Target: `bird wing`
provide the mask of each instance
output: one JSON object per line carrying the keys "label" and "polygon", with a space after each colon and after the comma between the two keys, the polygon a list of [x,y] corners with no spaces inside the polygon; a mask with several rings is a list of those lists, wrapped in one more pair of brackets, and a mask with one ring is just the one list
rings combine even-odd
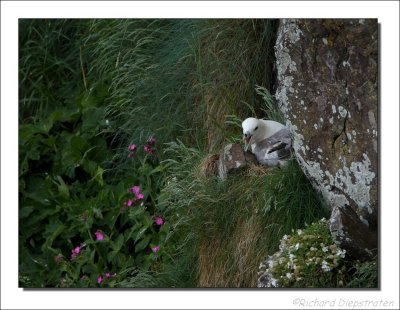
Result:
{"label": "bird wing", "polygon": [[272,147],[268,149],[267,153],[269,154],[276,151],[286,148],[288,145],[288,143],[284,141],[280,141],[276,143],[272,146]]}
{"label": "bird wing", "polygon": [[258,161],[262,164],[273,166],[277,164],[278,160],[285,159],[289,158],[291,154],[291,150],[292,142],[290,131],[285,127],[268,138],[261,141],[257,143],[253,151],[256,156]]}

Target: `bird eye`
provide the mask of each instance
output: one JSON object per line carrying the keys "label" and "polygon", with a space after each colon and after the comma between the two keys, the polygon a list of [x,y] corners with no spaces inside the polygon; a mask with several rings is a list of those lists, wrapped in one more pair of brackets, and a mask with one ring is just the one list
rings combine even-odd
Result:
{"label": "bird eye", "polygon": [[258,129],[258,125],[255,129],[256,131]]}

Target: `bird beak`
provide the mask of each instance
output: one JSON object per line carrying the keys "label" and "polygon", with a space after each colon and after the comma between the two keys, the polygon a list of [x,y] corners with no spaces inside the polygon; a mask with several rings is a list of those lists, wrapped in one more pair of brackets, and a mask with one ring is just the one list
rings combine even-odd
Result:
{"label": "bird beak", "polygon": [[244,147],[244,151],[247,152],[247,150],[251,143],[252,139],[252,135],[248,134],[246,135],[248,136],[243,135],[243,140],[245,145]]}

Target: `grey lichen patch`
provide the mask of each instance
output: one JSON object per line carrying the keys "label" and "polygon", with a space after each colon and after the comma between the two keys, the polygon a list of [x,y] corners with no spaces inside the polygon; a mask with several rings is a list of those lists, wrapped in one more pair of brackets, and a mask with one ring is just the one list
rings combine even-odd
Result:
{"label": "grey lichen patch", "polygon": [[287,37],[289,41],[289,43],[293,44],[300,40],[300,37],[303,33],[299,28],[297,24],[296,20],[291,19],[287,19],[282,21],[284,25],[284,29],[286,33],[287,31]]}
{"label": "grey lichen patch", "polygon": [[[371,215],[373,211],[370,206],[371,205],[370,198],[370,185],[375,177],[375,173],[371,169],[371,162],[367,155],[368,154],[363,153],[363,162],[352,162],[349,168],[344,166],[343,169],[344,174],[337,176],[340,182],[341,182],[345,185],[343,191],[352,199],[357,203],[358,207],[366,208]],[[354,182],[351,180],[354,179]]]}
{"label": "grey lichen patch", "polygon": [[343,106],[339,106],[338,109],[338,111],[341,117],[344,118],[345,118],[348,113],[348,112]]}
{"label": "grey lichen patch", "polygon": [[287,117],[288,107],[288,96],[287,92],[294,93],[295,89],[293,86],[293,78],[290,74],[297,71],[297,67],[295,62],[291,58],[288,48],[285,46],[288,44],[294,44],[299,40],[302,33],[297,24],[296,20],[292,20],[284,19],[281,23],[281,30],[278,32],[277,43],[275,47],[276,60],[277,74],[277,78],[281,81],[283,85],[278,88],[275,95],[276,99],[280,103],[280,107],[285,117]]}
{"label": "grey lichen patch", "polygon": [[369,122],[371,127],[375,128],[377,127],[376,123],[375,116],[372,110],[371,109],[368,113]]}
{"label": "grey lichen patch", "polygon": [[[375,173],[371,169],[371,161],[365,153],[363,155],[363,161],[359,162],[351,162],[350,167],[346,166],[346,161],[344,157],[340,157],[343,164],[342,168],[339,168],[334,175],[329,170],[323,171],[319,162],[311,161],[307,161],[304,167],[307,171],[307,174],[313,178],[316,182],[317,186],[323,197],[330,205],[343,206],[349,204],[348,197],[357,203],[357,207],[365,208],[370,214],[374,211],[371,209],[370,194],[370,185],[375,177]],[[334,192],[330,189],[333,187],[338,188],[343,194]]]}

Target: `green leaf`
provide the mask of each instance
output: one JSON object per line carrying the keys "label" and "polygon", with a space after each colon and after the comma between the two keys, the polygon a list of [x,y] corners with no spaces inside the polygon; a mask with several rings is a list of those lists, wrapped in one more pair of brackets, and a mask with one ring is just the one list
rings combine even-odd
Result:
{"label": "green leaf", "polygon": [[26,155],[27,159],[35,160],[39,160],[40,158],[40,153],[39,148],[40,146],[36,143],[32,143],[27,146]]}
{"label": "green leaf", "polygon": [[46,134],[46,131],[34,125],[26,124],[24,124],[19,126],[19,139],[20,143],[24,144],[27,140],[31,139],[35,134],[40,134],[38,133]]}
{"label": "green leaf", "polygon": [[101,186],[105,185],[104,184],[103,178],[103,174],[104,170],[99,166],[98,166],[94,175],[92,179],[96,181],[97,181],[97,183]]}
{"label": "green leaf", "polygon": [[110,251],[107,255],[107,261],[109,262],[113,262],[115,257],[118,252],[117,250],[112,250],[114,251]]}
{"label": "green leaf", "polygon": [[135,242],[137,242],[143,235],[146,231],[147,229],[147,227],[145,227],[141,229],[138,233],[135,239]]}
{"label": "green leaf", "polygon": [[73,136],[70,141],[70,146],[74,151],[78,151],[81,153],[83,153],[88,147],[88,145],[85,139],[80,136]]}
{"label": "green leaf", "polygon": [[113,244],[113,248],[115,251],[119,251],[121,248],[124,242],[124,238],[123,234],[119,234],[117,238]]}
{"label": "green leaf", "polygon": [[60,176],[57,176],[57,180],[59,181],[59,184],[56,183],[59,192],[62,198],[69,199],[70,197],[68,186],[66,184]]}
{"label": "green leaf", "polygon": [[83,123],[82,126],[82,130],[86,132],[96,131],[95,130],[100,126],[102,122],[101,122],[104,118],[104,110],[101,108],[90,107],[92,108],[85,109],[85,110],[82,116]]}
{"label": "green leaf", "polygon": [[83,166],[82,164],[83,169],[91,175],[95,175],[96,169],[98,166],[96,162],[89,160],[85,159],[87,160],[83,160]]}
{"label": "green leaf", "polygon": [[135,229],[133,228],[131,228],[127,230],[124,233],[124,237],[125,241],[126,241],[130,240],[132,236],[135,232]]}
{"label": "green leaf", "polygon": [[130,219],[137,219],[138,215],[142,214],[144,212],[144,208],[138,206],[136,207],[130,208],[129,211],[128,215]]}
{"label": "green leaf", "polygon": [[148,235],[144,237],[140,242],[135,245],[135,253],[136,253],[143,250],[147,247],[150,242],[151,238],[151,235]]}
{"label": "green leaf", "polygon": [[67,228],[62,224],[60,224],[55,226],[55,230],[54,227],[49,228],[53,231],[41,248],[43,252],[44,251],[49,247],[51,246],[53,242],[57,237],[59,235]]}
{"label": "green leaf", "polygon": [[162,172],[166,169],[161,165],[158,166],[152,170],[149,174],[151,175],[157,173]]}
{"label": "green leaf", "polygon": [[101,210],[95,207],[92,208],[94,216],[99,219],[103,219],[103,216]]}
{"label": "green leaf", "polygon": [[34,210],[35,209],[31,206],[26,206],[28,207],[24,207],[19,210],[19,218],[22,219],[28,217]]}
{"label": "green leaf", "polygon": [[165,223],[161,226],[160,231],[160,232],[164,233],[168,233],[170,231],[170,227],[171,228],[169,223]]}

